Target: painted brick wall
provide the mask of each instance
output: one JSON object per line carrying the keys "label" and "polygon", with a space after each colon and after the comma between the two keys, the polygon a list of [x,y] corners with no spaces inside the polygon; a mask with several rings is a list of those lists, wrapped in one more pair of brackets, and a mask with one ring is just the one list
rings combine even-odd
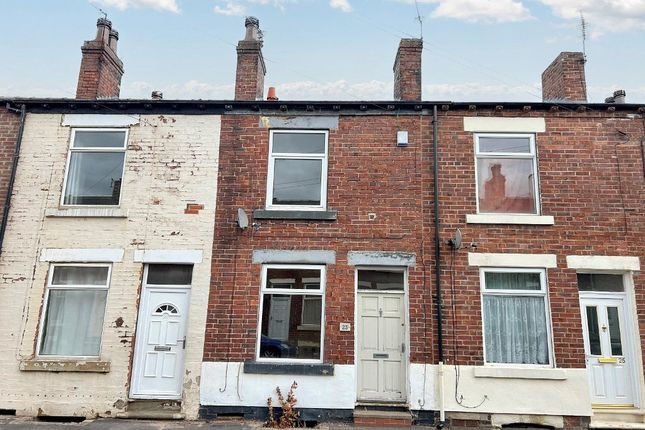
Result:
{"label": "painted brick wall", "polygon": [[3,216],[5,199],[7,194],[8,184],[10,178],[14,153],[19,125],[19,114],[8,111],[4,106],[0,106],[0,217]]}
{"label": "painted brick wall", "polygon": [[[26,123],[21,161],[16,181],[15,196],[6,237],[6,250],[0,261],[0,301],[5,309],[0,315],[0,337],[7,343],[0,351],[0,366],[3,383],[0,389],[0,409],[17,409],[19,414],[107,416],[122,411],[127,401],[139,295],[143,265],[134,261],[134,251],[142,249],[202,249],[204,261],[194,267],[188,330],[183,406],[188,418],[196,418],[199,404],[198,396],[210,271],[210,263],[214,223],[219,127],[219,116],[142,115],[139,124],[131,126],[126,157],[121,209],[127,213],[127,218],[90,218],[46,217],[45,211],[58,209],[60,200],[71,128],[61,126],[61,115],[29,114]],[[76,373],[26,372],[18,370],[19,362],[33,358],[49,264],[38,259],[43,248],[118,248],[126,250],[123,261],[114,264],[107,302],[100,358],[112,364],[108,374]],[[188,204],[204,205],[198,213],[184,213]]]}

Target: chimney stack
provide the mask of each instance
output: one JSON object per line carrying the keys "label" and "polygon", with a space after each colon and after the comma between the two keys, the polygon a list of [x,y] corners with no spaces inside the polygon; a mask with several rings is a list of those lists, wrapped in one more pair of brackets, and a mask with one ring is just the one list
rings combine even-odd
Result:
{"label": "chimney stack", "polygon": [[542,96],[544,102],[557,101],[580,102],[587,102],[587,95],[585,73],[585,64],[586,60],[583,53],[579,52],[561,52],[558,56],[547,68],[542,75]]}
{"label": "chimney stack", "polygon": [[262,100],[264,91],[264,77],[266,73],[266,69],[261,49],[263,45],[262,34],[259,28],[259,20],[254,17],[247,17],[245,21],[246,33],[244,39],[238,42],[237,51],[237,64],[235,90],[235,100]]}
{"label": "chimney stack", "polygon": [[81,48],[82,58],[78,80],[76,98],[85,99],[119,98],[121,79],[124,71],[122,62],[118,57],[116,52],[118,37],[118,32],[112,29],[111,21],[101,17],[97,22],[97,34],[94,40],[86,41]]}
{"label": "chimney stack", "polygon": [[423,44],[422,39],[401,39],[395,60],[393,69],[394,73],[394,99],[406,101],[420,101],[422,97],[422,79],[421,74],[422,70],[421,63]]}

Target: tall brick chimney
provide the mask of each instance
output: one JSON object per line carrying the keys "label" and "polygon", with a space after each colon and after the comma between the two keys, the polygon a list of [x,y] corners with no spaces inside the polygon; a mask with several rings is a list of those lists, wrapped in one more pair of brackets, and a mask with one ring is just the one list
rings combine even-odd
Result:
{"label": "tall brick chimney", "polygon": [[585,58],[583,52],[561,52],[558,56],[547,68],[542,74],[542,97],[544,102],[553,101],[587,102],[587,95],[585,73]]}
{"label": "tall brick chimney", "polygon": [[259,27],[259,20],[254,17],[247,17],[245,21],[246,32],[245,39],[238,41],[237,52],[237,64],[235,90],[235,100],[259,100],[263,99],[264,85],[264,78],[266,69],[261,49],[263,45],[262,37]]}
{"label": "tall brick chimney", "polygon": [[82,57],[77,88],[76,98],[85,99],[119,98],[121,79],[124,72],[123,63],[117,56],[118,31],[112,30],[112,23],[103,17],[97,20],[97,30],[96,39],[89,41],[85,41],[81,48]]}
{"label": "tall brick chimney", "polygon": [[394,99],[406,101],[420,101],[422,96],[422,81],[421,74],[422,70],[421,63],[423,43],[422,39],[401,39],[395,60],[393,69],[394,73]]}

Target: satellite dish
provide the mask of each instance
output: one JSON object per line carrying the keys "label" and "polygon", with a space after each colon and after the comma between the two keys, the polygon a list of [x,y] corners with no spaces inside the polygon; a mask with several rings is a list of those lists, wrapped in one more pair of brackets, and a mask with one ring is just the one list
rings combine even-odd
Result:
{"label": "satellite dish", "polygon": [[457,227],[454,242],[454,246],[456,249],[460,249],[462,244],[462,234],[460,229],[458,228]]}
{"label": "satellite dish", "polygon": [[249,221],[248,217],[246,213],[243,208],[238,208],[237,213],[237,223],[240,229],[245,229],[249,226]]}
{"label": "satellite dish", "polygon": [[456,250],[461,248],[462,242],[462,235],[461,231],[458,227],[456,230],[455,237],[448,240],[447,243],[451,247]]}

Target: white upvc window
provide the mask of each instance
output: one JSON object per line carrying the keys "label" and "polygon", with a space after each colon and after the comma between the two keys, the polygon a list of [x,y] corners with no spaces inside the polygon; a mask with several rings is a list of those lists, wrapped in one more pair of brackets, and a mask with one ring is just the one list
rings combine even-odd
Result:
{"label": "white upvc window", "polygon": [[318,130],[270,130],[269,157],[266,209],[285,210],[322,210],[326,209],[328,149],[328,131]]}
{"label": "white upvc window", "polygon": [[480,269],[484,342],[484,355],[486,364],[501,364],[551,366],[551,333],[545,274],[545,269],[491,268]]}
{"label": "white upvc window", "polygon": [[124,169],[128,129],[120,128],[76,128],[71,130],[71,140],[67,163],[61,204],[65,206],[119,206],[121,191]]}
{"label": "white upvc window", "polygon": [[256,358],[262,361],[320,363],[323,357],[324,329],[325,266],[317,265],[271,265],[263,265],[258,330],[259,334],[256,347]]}
{"label": "white upvc window", "polygon": [[475,135],[475,146],[477,194],[477,207],[478,213],[488,213],[538,215],[540,206],[536,155],[535,134],[502,134],[480,133]]}
{"label": "white upvc window", "polygon": [[99,357],[100,349],[106,303],[111,273],[111,266],[107,264],[55,264],[50,267],[38,345],[38,355],[50,357]]}

